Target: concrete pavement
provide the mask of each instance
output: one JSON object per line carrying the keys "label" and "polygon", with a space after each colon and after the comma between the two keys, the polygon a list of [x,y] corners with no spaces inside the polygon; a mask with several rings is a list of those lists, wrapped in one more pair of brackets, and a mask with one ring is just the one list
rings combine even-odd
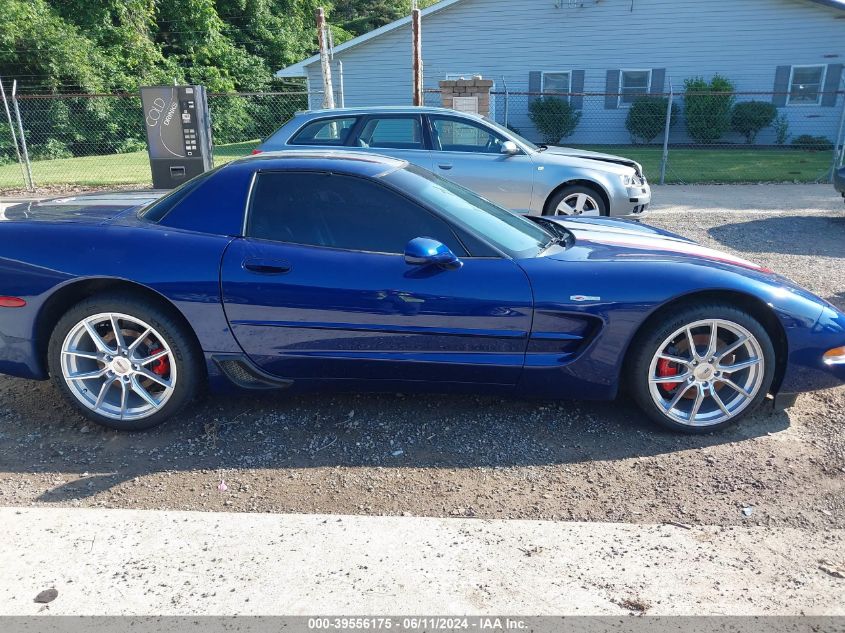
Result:
{"label": "concrete pavement", "polygon": [[[775,615],[779,614],[844,615],[845,581],[820,570],[819,559],[841,559],[845,553],[845,534],[840,530],[823,533],[758,527],[734,528],[433,518],[173,512],[42,507],[0,509],[0,532],[5,540],[0,555],[0,614],[192,615],[255,614],[280,615],[331,614],[360,615],[458,614],[569,615],[621,614],[642,610],[653,615]],[[37,593],[55,587],[59,596],[46,606],[33,602]]]}

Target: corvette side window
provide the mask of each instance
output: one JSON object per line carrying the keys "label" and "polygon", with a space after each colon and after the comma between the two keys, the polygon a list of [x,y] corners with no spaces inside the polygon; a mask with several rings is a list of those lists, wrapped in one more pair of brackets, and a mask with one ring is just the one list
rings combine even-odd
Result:
{"label": "corvette side window", "polygon": [[307,172],[267,172],[259,174],[253,193],[249,227],[250,237],[276,241],[349,250],[399,254],[403,253],[408,241],[416,237],[431,237],[444,243],[460,256],[466,256],[466,252],[447,223],[416,204],[376,182],[363,178],[334,174]]}

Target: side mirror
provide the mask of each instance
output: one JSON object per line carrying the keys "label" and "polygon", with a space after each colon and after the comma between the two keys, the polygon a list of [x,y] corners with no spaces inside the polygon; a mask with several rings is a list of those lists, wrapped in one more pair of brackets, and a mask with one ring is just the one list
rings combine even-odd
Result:
{"label": "side mirror", "polygon": [[514,141],[503,141],[501,148],[501,153],[508,155],[514,155],[519,153],[519,148]]}
{"label": "side mirror", "polygon": [[405,260],[408,265],[422,266],[435,265],[445,269],[459,269],[464,264],[446,245],[434,239],[423,237],[418,237],[409,241],[405,250]]}

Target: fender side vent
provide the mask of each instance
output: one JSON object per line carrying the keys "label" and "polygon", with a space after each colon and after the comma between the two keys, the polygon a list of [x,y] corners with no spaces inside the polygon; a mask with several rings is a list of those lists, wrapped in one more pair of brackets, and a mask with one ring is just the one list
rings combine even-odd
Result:
{"label": "fender side vent", "polygon": [[292,380],[281,379],[264,372],[242,357],[234,355],[232,356],[214,356],[214,361],[224,375],[236,385],[245,389],[274,389],[287,388],[292,384]]}

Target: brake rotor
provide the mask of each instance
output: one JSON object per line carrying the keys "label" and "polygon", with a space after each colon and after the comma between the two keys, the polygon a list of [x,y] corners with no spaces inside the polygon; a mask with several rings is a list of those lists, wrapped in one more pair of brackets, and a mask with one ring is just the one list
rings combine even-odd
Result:
{"label": "brake rotor", "polygon": [[[684,373],[684,366],[667,359],[659,359],[657,365],[656,372],[658,377],[667,377],[679,375]],[[690,351],[688,339],[685,337],[677,344],[671,348],[671,353],[681,358],[692,357]],[[667,395],[672,395],[683,383],[679,382],[660,383],[659,387]],[[693,336],[693,340],[697,348],[709,345],[709,334],[698,334]],[[681,398],[689,400],[697,398],[697,393],[693,390],[688,390]],[[728,364],[734,364],[737,355],[733,353],[726,356],[721,360]],[[718,393],[725,386],[721,386],[715,389]]]}
{"label": "brake rotor", "polygon": [[[169,373],[170,367],[167,357],[163,357],[154,362],[150,369],[156,374],[163,377]],[[155,346],[155,343],[146,339],[136,348],[142,351],[144,356],[149,356],[163,351],[163,348]],[[140,334],[137,331],[123,328],[121,331],[124,341],[132,341],[132,345]],[[161,386],[155,381],[148,378],[144,378],[139,380],[140,385],[149,391]],[[112,345],[115,341],[115,333],[111,329],[106,333],[100,335],[107,344]]]}

